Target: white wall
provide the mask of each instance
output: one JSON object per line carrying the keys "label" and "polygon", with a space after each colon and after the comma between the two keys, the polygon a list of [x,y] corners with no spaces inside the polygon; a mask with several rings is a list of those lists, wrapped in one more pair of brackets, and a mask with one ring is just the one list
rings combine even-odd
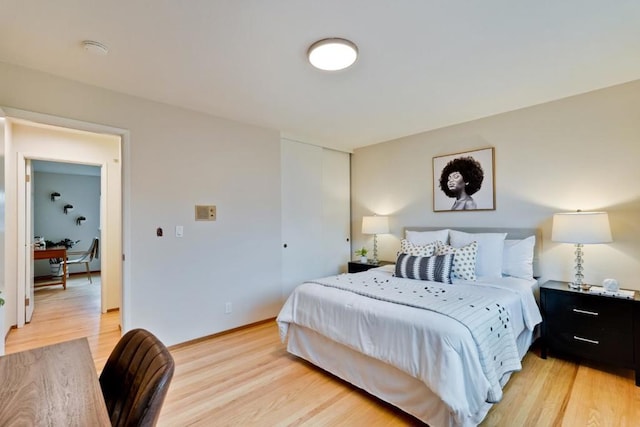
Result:
{"label": "white wall", "polygon": [[[93,237],[100,237],[100,176],[95,176],[38,172],[34,172],[32,181],[34,226],[33,231],[34,236],[41,236],[48,240],[56,242],[66,238],[81,241],[70,251],[80,251],[87,250],[92,242]],[[47,260],[42,260],[34,263],[34,273],[35,277],[50,274],[50,268]],[[85,265],[69,265],[69,273],[86,272]],[[99,256],[90,263],[90,271],[99,271],[101,265]],[[57,192],[61,194],[61,198],[55,202],[50,199],[51,192]],[[67,203],[74,206],[74,210],[65,215],[63,209]],[[80,226],[75,223],[78,216],[83,216],[88,219]]]}
{"label": "white wall", "polygon": [[[211,334],[274,316],[281,305],[280,265],[280,132],[238,123],[77,83],[6,64],[0,64],[0,105],[38,112],[121,128],[129,130],[130,144],[124,148],[124,226],[125,268],[124,299],[127,328],[144,327],[154,332],[168,345]],[[217,204],[218,221],[209,223],[193,221],[195,204]],[[175,238],[175,225],[184,225],[184,238]],[[225,302],[233,302],[233,313],[224,315]],[[156,227],[164,228],[164,238],[156,237]]]}
{"label": "white wall", "polygon": [[[606,277],[616,277],[624,288],[640,289],[637,277],[640,267],[640,152],[640,80],[623,85],[408,137],[356,150],[352,158],[352,225],[355,240],[354,247],[372,242],[360,234],[361,216],[373,213],[390,215],[392,234],[379,236],[380,259],[394,260],[399,241],[404,226],[444,226],[535,227],[543,229],[543,256],[541,260],[543,279],[570,280],[573,276],[573,245],[550,242],[552,215],[556,212],[582,210],[604,210],[609,212],[614,242],[607,245],[591,245],[584,248],[585,281],[598,284]],[[486,147],[495,147],[496,211],[433,213],[432,198],[432,157]]]}

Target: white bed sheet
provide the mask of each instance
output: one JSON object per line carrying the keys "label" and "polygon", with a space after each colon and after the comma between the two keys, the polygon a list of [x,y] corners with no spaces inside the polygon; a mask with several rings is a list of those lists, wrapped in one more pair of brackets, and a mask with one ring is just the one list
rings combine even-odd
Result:
{"label": "white bed sheet", "polygon": [[[423,383],[438,396],[449,410],[454,425],[476,425],[479,414],[486,414],[487,405],[485,401],[489,384],[482,372],[475,344],[468,329],[457,321],[435,312],[376,300],[341,290],[311,283],[305,283],[296,288],[283,307],[277,319],[282,339],[286,338],[289,323],[297,324],[352,350],[392,366]],[[521,279],[505,278],[493,280],[489,283],[477,282],[467,283],[459,282],[451,286],[465,287],[472,293],[477,292],[494,297],[508,309],[511,316],[514,336],[520,336],[524,330],[530,332],[541,319],[531,290],[535,283]],[[383,280],[390,275],[389,271],[375,269],[357,274],[364,280]],[[406,343],[413,343],[412,348],[404,348]]]}
{"label": "white bed sheet", "polygon": [[[311,330],[292,323],[288,331],[287,352],[306,360],[379,398],[396,406],[433,427],[468,427],[477,426],[486,416],[493,404],[486,403],[474,414],[464,420],[466,424],[462,425],[458,423],[445,403],[422,382],[390,365],[372,358],[350,349]],[[518,338],[518,348],[522,359],[532,343],[532,332],[524,330]],[[503,385],[509,379],[504,377]]]}

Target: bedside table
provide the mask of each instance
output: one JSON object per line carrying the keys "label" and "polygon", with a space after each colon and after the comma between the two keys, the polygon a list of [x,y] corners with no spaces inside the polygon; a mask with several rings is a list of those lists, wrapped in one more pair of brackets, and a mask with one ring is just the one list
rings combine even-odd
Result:
{"label": "bedside table", "polygon": [[377,264],[367,263],[363,263],[355,261],[349,261],[348,264],[348,273],[352,273],[363,272],[373,268],[380,267],[380,266],[394,264],[393,262],[385,261],[381,261]]}
{"label": "bedside table", "polygon": [[563,355],[567,355],[635,370],[635,385],[640,387],[640,299],[636,292],[633,300],[592,294],[587,291],[569,289],[567,282],[549,281],[540,286],[540,302],[543,319],[541,357],[546,360],[548,350]]}

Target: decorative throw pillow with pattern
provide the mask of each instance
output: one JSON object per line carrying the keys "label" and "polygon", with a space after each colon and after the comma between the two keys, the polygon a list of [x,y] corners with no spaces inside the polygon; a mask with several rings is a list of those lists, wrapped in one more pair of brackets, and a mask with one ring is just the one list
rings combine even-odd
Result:
{"label": "decorative throw pillow with pattern", "polygon": [[400,253],[409,255],[414,256],[426,257],[433,256],[439,244],[443,244],[441,242],[437,241],[424,245],[417,245],[406,239],[401,239],[401,248]]}
{"label": "decorative throw pillow with pattern", "polygon": [[435,254],[437,255],[454,254],[453,262],[451,272],[451,277],[464,280],[476,281],[475,269],[478,246],[478,242],[474,241],[469,244],[465,246],[457,248],[447,245],[441,243],[437,246]]}
{"label": "decorative throw pillow with pattern", "polygon": [[451,283],[450,277],[453,259],[455,255],[453,254],[426,257],[414,256],[402,253],[398,256],[396,264],[395,273],[396,277],[430,281],[439,282],[447,284]]}

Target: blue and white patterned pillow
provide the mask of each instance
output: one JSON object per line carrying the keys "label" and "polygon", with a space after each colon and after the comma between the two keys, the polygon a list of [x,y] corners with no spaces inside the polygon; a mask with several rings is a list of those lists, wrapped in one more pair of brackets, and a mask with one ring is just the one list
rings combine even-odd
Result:
{"label": "blue and white patterned pillow", "polygon": [[437,241],[424,245],[417,245],[406,239],[401,239],[401,248],[400,253],[415,256],[428,257],[434,255],[438,245],[443,243]]}
{"label": "blue and white patterned pillow", "polygon": [[449,284],[452,283],[450,277],[452,269],[452,263],[454,258],[453,254],[426,257],[414,256],[406,254],[400,254],[397,259],[396,264],[395,276],[404,278],[433,281]]}
{"label": "blue and white patterned pillow", "polygon": [[467,245],[459,248],[457,248],[439,243],[435,253],[437,255],[454,254],[451,277],[464,280],[476,281],[476,276],[475,271],[478,246],[478,242],[474,241]]}

